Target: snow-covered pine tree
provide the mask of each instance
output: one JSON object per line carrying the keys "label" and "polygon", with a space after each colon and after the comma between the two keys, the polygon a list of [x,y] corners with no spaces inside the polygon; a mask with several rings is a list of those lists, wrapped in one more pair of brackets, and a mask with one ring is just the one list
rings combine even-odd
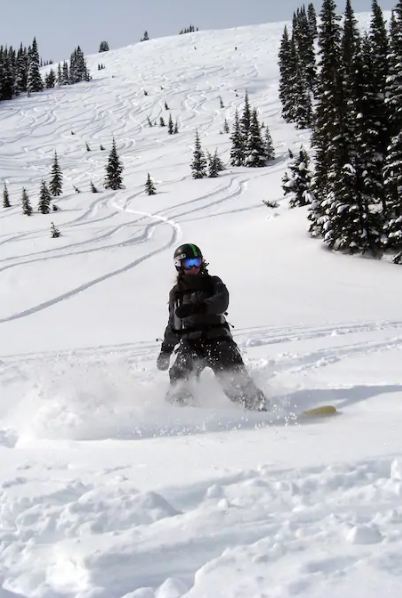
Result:
{"label": "snow-covered pine tree", "polygon": [[291,208],[304,206],[310,204],[312,201],[312,173],[309,167],[310,159],[305,149],[301,147],[298,154],[293,159],[289,166],[290,174],[286,173],[286,177],[283,177],[283,188],[285,196],[291,194],[289,205]]}
{"label": "snow-covered pine tree", "polygon": [[109,51],[110,48],[108,42],[104,40],[100,42],[99,51],[99,53],[105,52]]}
{"label": "snow-covered pine tree", "polygon": [[148,31],[145,31],[142,38],[140,40],[141,42],[146,41],[148,41],[150,39],[149,36]]}
{"label": "snow-covered pine tree", "polygon": [[[297,56],[295,70],[293,81],[293,102],[292,119],[300,130],[311,127],[313,120],[313,111],[311,93],[307,80],[305,68]],[[311,85],[314,86],[314,80]]]}
{"label": "snow-covered pine tree", "polygon": [[217,149],[215,149],[215,151],[213,155],[211,155],[208,151],[207,159],[208,157],[208,176],[211,178],[215,178],[220,174],[218,173],[224,170],[224,166],[219,156],[218,157]]}
{"label": "snow-covered pine tree", "polygon": [[308,7],[307,12],[308,21],[310,34],[314,41],[318,34],[317,24],[317,20],[315,8],[313,3],[309,3]]}
{"label": "snow-covered pine tree", "polygon": [[281,101],[282,109],[282,116],[286,122],[291,122],[292,118],[292,112],[293,108],[290,96],[291,82],[293,74],[291,71],[292,67],[291,62],[291,43],[290,41],[287,27],[285,26],[281,42],[279,53],[279,69],[280,73],[279,90],[279,97]]}
{"label": "snow-covered pine tree", "polygon": [[231,139],[232,144],[230,154],[230,162],[232,166],[241,166],[244,164],[245,156],[245,148],[243,136],[241,130],[239,117],[238,110],[236,109]]}
{"label": "snow-covered pine tree", "polygon": [[191,164],[192,176],[195,179],[199,179],[205,177],[207,174],[206,170],[207,166],[207,162],[204,153],[202,149],[198,131],[197,129],[195,137],[195,143],[193,155],[193,159]]}
{"label": "snow-covered pine tree", "polygon": [[29,197],[25,187],[22,190],[22,213],[29,216],[32,215],[32,211],[33,212]]}
{"label": "snow-covered pine tree", "polygon": [[309,231],[314,236],[322,236],[327,224],[327,210],[333,197],[332,193],[333,189],[330,174],[335,163],[335,147],[333,143],[339,132],[341,113],[341,108],[339,104],[339,95],[341,87],[340,70],[341,66],[340,33],[339,17],[336,13],[336,6],[334,0],[323,0],[322,10],[320,14],[321,20],[319,28],[319,71],[317,85],[317,101],[313,137],[313,147],[315,154],[314,200],[308,217],[311,222]]}
{"label": "snow-covered pine tree", "polygon": [[91,149],[87,141],[86,144],[86,151],[89,152],[91,151]]}
{"label": "snow-covered pine tree", "polygon": [[174,129],[173,132],[174,134],[178,134],[179,133],[178,124],[177,118],[174,125]]}
{"label": "snow-covered pine tree", "polygon": [[[359,126],[362,91],[361,79],[358,75],[363,72],[361,68],[361,44],[360,37],[350,0],[347,0],[346,4],[343,33],[341,40],[341,67],[340,72],[341,82],[338,98],[338,108],[340,116],[338,134],[333,141],[333,161],[330,173],[331,187],[331,200],[326,212],[327,218],[324,235],[324,242],[331,248],[353,253],[370,251],[376,255],[378,251],[378,245],[381,232],[375,213],[370,209],[370,198],[366,193],[364,187],[364,164],[361,148],[357,147],[356,142]],[[363,128],[367,124],[362,122]]]}
{"label": "snow-covered pine tree", "polygon": [[[402,0],[399,0],[393,12],[391,21],[390,34],[389,73],[386,86],[387,112],[389,121],[390,139],[386,154],[384,169],[384,179],[386,199],[386,216],[385,231],[387,248],[400,251],[402,247]],[[400,253],[395,259],[395,263],[401,263],[402,258]]]}
{"label": "snow-covered pine tree", "polygon": [[63,177],[61,169],[58,160],[57,152],[55,150],[53,164],[51,170],[51,179],[49,185],[49,189],[52,196],[58,196],[62,194],[62,183]]}
{"label": "snow-covered pine tree", "polygon": [[35,37],[29,52],[28,80],[27,78],[27,92],[38,92],[43,90],[43,81],[42,81],[39,69],[39,56],[37,42]]}
{"label": "snow-covered pine tree", "polygon": [[161,116],[159,120],[160,120],[160,127],[164,127],[166,126],[165,123],[164,118]]}
{"label": "snow-covered pine tree", "polygon": [[294,38],[297,50],[297,61],[307,88],[312,92],[314,91],[316,82],[316,70],[314,44],[314,37],[311,32],[309,22],[304,5],[299,10],[298,8],[295,17]]}
{"label": "snow-covered pine tree", "polygon": [[156,187],[150,175],[150,173],[148,173],[146,182],[145,187],[145,193],[150,196],[151,195],[155,195],[156,193]]}
{"label": "snow-covered pine tree", "polygon": [[4,183],[3,190],[3,206],[4,208],[8,208],[11,207],[11,206],[8,189],[6,183]]}
{"label": "snow-covered pine tree", "polygon": [[262,167],[266,165],[266,149],[264,145],[264,142],[261,136],[260,126],[258,118],[257,110],[253,108],[246,145],[245,158],[245,164],[249,167]]}
{"label": "snow-covered pine tree", "polygon": [[41,184],[39,200],[38,207],[38,211],[43,214],[48,214],[50,211],[51,199],[51,195],[47,186],[46,181],[42,180]]}
{"label": "snow-covered pine tree", "polygon": [[97,193],[99,192],[97,188],[94,184],[92,180],[90,182],[90,189],[92,193]]}
{"label": "snow-covered pine tree", "polygon": [[61,236],[60,230],[56,227],[54,223],[52,221],[50,230],[51,238],[57,238]]}
{"label": "snow-covered pine tree", "polygon": [[56,75],[54,70],[52,69],[50,69],[49,73],[46,75],[45,80],[45,85],[47,89],[54,88],[56,80]]}
{"label": "snow-covered pine tree", "polygon": [[174,133],[174,125],[171,113],[169,114],[168,129],[168,134],[173,135]]}
{"label": "snow-covered pine tree", "polygon": [[165,110],[168,110],[166,111],[170,110],[170,109],[166,101],[165,100],[164,105]]}
{"label": "snow-covered pine tree", "polygon": [[228,122],[226,118],[225,117],[224,122],[223,129],[224,133],[229,133],[230,131]]}
{"label": "snow-covered pine tree", "polygon": [[248,92],[246,89],[245,95],[243,112],[240,121],[240,128],[243,139],[245,145],[247,142],[248,136],[250,128],[252,114],[250,105],[249,100]]}
{"label": "snow-covered pine tree", "polygon": [[105,187],[107,189],[117,190],[123,188],[122,180],[122,176],[123,166],[119,157],[116,146],[115,139],[113,138],[112,148],[108,158],[108,162],[106,166]]}
{"label": "snow-covered pine tree", "polygon": [[271,135],[270,130],[268,125],[266,125],[264,137],[265,157],[267,162],[273,161],[275,158],[275,151]]}

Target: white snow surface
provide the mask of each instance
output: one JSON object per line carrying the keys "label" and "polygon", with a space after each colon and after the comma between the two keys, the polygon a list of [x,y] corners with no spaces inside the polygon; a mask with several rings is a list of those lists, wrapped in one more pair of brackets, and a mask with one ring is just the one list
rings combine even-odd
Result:
{"label": "white snow surface", "polygon": [[[280,188],[289,148],[309,147],[309,133],[284,124],[280,117],[276,56],[284,23],[190,34],[156,40],[89,57],[93,81],[1,103],[0,179],[7,181],[13,207],[0,211],[0,598],[290,598],[373,598],[402,596],[402,360],[401,269],[386,262],[330,253],[307,235],[306,209],[290,210]],[[247,413],[229,402],[208,370],[202,375],[193,405],[181,408],[164,403],[168,374],[156,371],[155,362],[167,317],[167,296],[175,276],[171,255],[179,242],[199,243],[210,263],[210,272],[221,276],[232,293],[229,318],[251,374],[273,403],[268,414]],[[236,106],[241,109],[246,88],[261,117],[270,127],[278,157],[264,169],[228,168],[216,179],[192,180],[189,167],[196,128],[205,149],[216,150],[228,164],[230,136],[221,133],[225,116],[231,124]],[[26,186],[35,208],[41,179],[47,178],[56,149],[64,175],[64,195],[56,201],[61,210],[48,215],[22,216],[19,201],[22,186]],[[113,135],[125,167],[123,191],[105,191],[102,187],[105,163]],[[337,406],[339,416],[305,421],[297,416],[303,409],[329,403]],[[147,119],[169,118],[163,102],[167,102],[181,132],[170,137],[165,129],[147,126]],[[143,193],[148,171],[156,182],[158,194],[150,198]],[[49,238],[51,220],[62,232],[60,239]],[[279,208],[267,209],[262,200],[278,201]],[[90,179],[102,192],[96,195],[89,192]]]}

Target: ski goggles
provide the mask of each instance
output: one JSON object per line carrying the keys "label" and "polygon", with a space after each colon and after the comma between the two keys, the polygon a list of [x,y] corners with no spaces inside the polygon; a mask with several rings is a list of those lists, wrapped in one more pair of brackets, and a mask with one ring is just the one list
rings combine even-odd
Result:
{"label": "ski goggles", "polygon": [[201,267],[202,263],[202,258],[200,257],[195,257],[193,258],[187,258],[183,259],[181,263],[182,267],[186,270],[188,270],[194,267],[199,268]]}

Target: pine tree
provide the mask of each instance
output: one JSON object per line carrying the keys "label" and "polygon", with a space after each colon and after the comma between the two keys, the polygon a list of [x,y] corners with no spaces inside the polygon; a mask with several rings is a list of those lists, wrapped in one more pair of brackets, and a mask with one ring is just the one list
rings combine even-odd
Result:
{"label": "pine tree", "polygon": [[241,133],[243,137],[244,142],[246,144],[250,128],[252,115],[249,100],[248,93],[246,90],[245,94],[244,105],[242,116],[240,120],[240,127]]}
{"label": "pine tree", "polygon": [[147,122],[148,126],[152,128],[153,126],[153,124],[149,116],[147,116]]}
{"label": "pine tree", "polygon": [[25,188],[23,188],[22,191],[22,211],[24,215],[28,215],[28,216],[32,215],[33,210],[32,209],[29,198],[28,194]]}
{"label": "pine tree", "polygon": [[225,117],[224,122],[223,129],[224,133],[229,133],[230,131],[228,122],[226,118]]}
{"label": "pine tree", "polygon": [[51,199],[51,195],[45,181],[42,180],[41,185],[39,201],[38,207],[38,211],[43,214],[48,214],[50,211]]}
{"label": "pine tree", "polygon": [[171,135],[175,134],[174,133],[174,125],[173,120],[171,114],[169,114],[168,129],[168,133]]}
{"label": "pine tree", "polygon": [[164,118],[162,117],[160,117],[160,127],[164,127],[166,126],[165,123]]}
{"label": "pine tree", "polygon": [[57,238],[61,236],[60,230],[56,227],[54,223],[52,221],[50,230],[51,236],[51,238]]}
{"label": "pine tree", "polygon": [[3,206],[4,208],[8,208],[11,207],[8,189],[6,183],[4,183],[3,192]]}
{"label": "pine tree", "polygon": [[142,38],[141,37],[140,41],[147,41],[149,40],[149,36],[148,31],[145,31]]}
{"label": "pine tree", "polygon": [[291,82],[293,74],[292,72],[291,57],[291,44],[288,33],[287,27],[285,26],[281,42],[279,53],[279,69],[280,73],[279,90],[279,97],[281,101],[282,109],[282,116],[286,122],[291,122],[293,109],[290,93],[291,89]]}
{"label": "pine tree", "polygon": [[337,138],[339,132],[341,117],[341,107],[339,103],[339,97],[341,86],[340,70],[341,66],[341,57],[339,16],[335,12],[336,7],[334,0],[324,0],[320,14],[321,22],[319,29],[319,46],[320,64],[317,88],[317,104],[313,137],[313,145],[316,159],[315,168],[314,191],[315,199],[309,214],[309,218],[311,222],[310,231],[313,236],[322,236],[327,224],[327,210],[333,198],[333,189],[330,175],[333,171],[336,150],[333,140]]}
{"label": "pine tree", "polygon": [[155,195],[156,193],[156,188],[154,183],[149,173],[148,173],[146,182],[145,187],[145,193],[148,195]]}
{"label": "pine tree", "polygon": [[283,179],[283,189],[285,195],[291,194],[289,205],[291,208],[304,206],[310,204],[312,200],[312,173],[309,167],[310,159],[305,149],[301,147],[299,152],[293,159],[289,167],[290,171],[290,177],[287,172]]}
{"label": "pine tree", "polygon": [[52,196],[58,196],[62,194],[62,183],[63,177],[62,172],[59,165],[57,153],[55,150],[53,165],[51,171],[51,178],[49,186],[50,192]]}
{"label": "pine tree", "polygon": [[39,66],[39,56],[36,38],[34,38],[29,54],[29,62],[28,73],[27,88],[28,92],[37,92],[43,90],[43,83],[40,75]]}
{"label": "pine tree", "polygon": [[245,156],[245,150],[243,136],[241,132],[239,116],[236,108],[233,130],[231,136],[232,145],[230,153],[230,162],[232,166],[241,166],[244,164]]}
{"label": "pine tree", "polygon": [[220,108],[223,109],[225,107],[223,101],[222,97],[220,95],[219,98]]}
{"label": "pine tree", "polygon": [[108,158],[108,162],[106,167],[105,188],[115,190],[121,189],[123,187],[122,182],[122,176],[123,166],[118,155],[114,137],[113,139],[112,148]]}
{"label": "pine tree", "polygon": [[[388,76],[386,82],[386,101],[389,136],[390,136],[386,150],[383,172],[386,210],[384,228],[386,248],[400,251],[402,247],[402,114],[402,1],[399,0],[392,14],[390,30],[388,65]],[[395,257],[395,263],[401,263],[401,254]]]}
{"label": "pine tree", "polygon": [[202,178],[206,176],[206,170],[207,164],[204,153],[202,149],[198,131],[196,131],[195,139],[195,143],[193,155],[193,160],[191,164],[192,175],[194,179],[198,179]]}
{"label": "pine tree", "polygon": [[45,80],[45,85],[47,89],[54,88],[56,80],[56,75],[53,69],[50,69],[49,73],[46,75]]}
{"label": "pine tree", "polygon": [[262,137],[261,138],[260,126],[256,108],[252,112],[252,113],[248,136],[246,144],[246,153],[245,164],[250,167],[262,167],[266,165],[266,149]]}
{"label": "pine tree", "polygon": [[99,49],[99,53],[106,52],[110,50],[109,45],[107,41],[101,41],[100,44]]}
{"label": "pine tree", "polygon": [[265,144],[264,142],[265,150],[265,158],[267,162],[273,161],[275,158],[275,151],[270,131],[268,126],[267,124],[265,131]]}
{"label": "pine tree", "polygon": [[176,119],[173,132],[174,134],[178,134],[179,132],[178,126],[178,122],[177,119]]}
{"label": "pine tree", "polygon": [[170,110],[170,109],[166,101],[165,100],[164,105],[165,110],[168,110],[166,111]]}
{"label": "pine tree", "polygon": [[90,182],[90,189],[92,193],[98,193],[98,189],[97,188],[94,184],[92,180]]}
{"label": "pine tree", "polygon": [[308,21],[310,34],[313,40],[317,37],[318,33],[317,24],[317,20],[315,8],[313,3],[309,3],[307,13],[308,17]]}
{"label": "pine tree", "polygon": [[209,152],[207,157],[208,159],[208,176],[211,178],[215,178],[220,174],[218,173],[224,170],[224,166],[219,156],[218,157],[217,148],[212,156]]}
{"label": "pine tree", "polygon": [[89,152],[91,151],[91,149],[87,141],[86,144],[86,151]]}
{"label": "pine tree", "polygon": [[297,51],[297,61],[302,72],[302,76],[305,81],[306,87],[312,92],[314,91],[316,82],[316,68],[315,61],[314,40],[315,36],[311,32],[311,26],[308,19],[304,5],[299,9],[298,9],[295,16],[294,39]]}

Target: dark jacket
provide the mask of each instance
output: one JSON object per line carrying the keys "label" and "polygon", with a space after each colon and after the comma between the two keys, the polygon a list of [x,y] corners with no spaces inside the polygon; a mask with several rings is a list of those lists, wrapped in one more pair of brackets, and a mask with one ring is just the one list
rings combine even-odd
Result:
{"label": "dark jacket", "polygon": [[[171,290],[169,296],[169,318],[161,348],[165,351],[171,352],[181,339],[188,341],[204,338],[209,339],[227,337],[232,336],[225,318],[225,313],[229,304],[229,292],[219,276],[212,276],[205,272],[198,275],[179,275],[177,283]],[[205,304],[204,311],[180,319],[174,312],[181,303]]]}

